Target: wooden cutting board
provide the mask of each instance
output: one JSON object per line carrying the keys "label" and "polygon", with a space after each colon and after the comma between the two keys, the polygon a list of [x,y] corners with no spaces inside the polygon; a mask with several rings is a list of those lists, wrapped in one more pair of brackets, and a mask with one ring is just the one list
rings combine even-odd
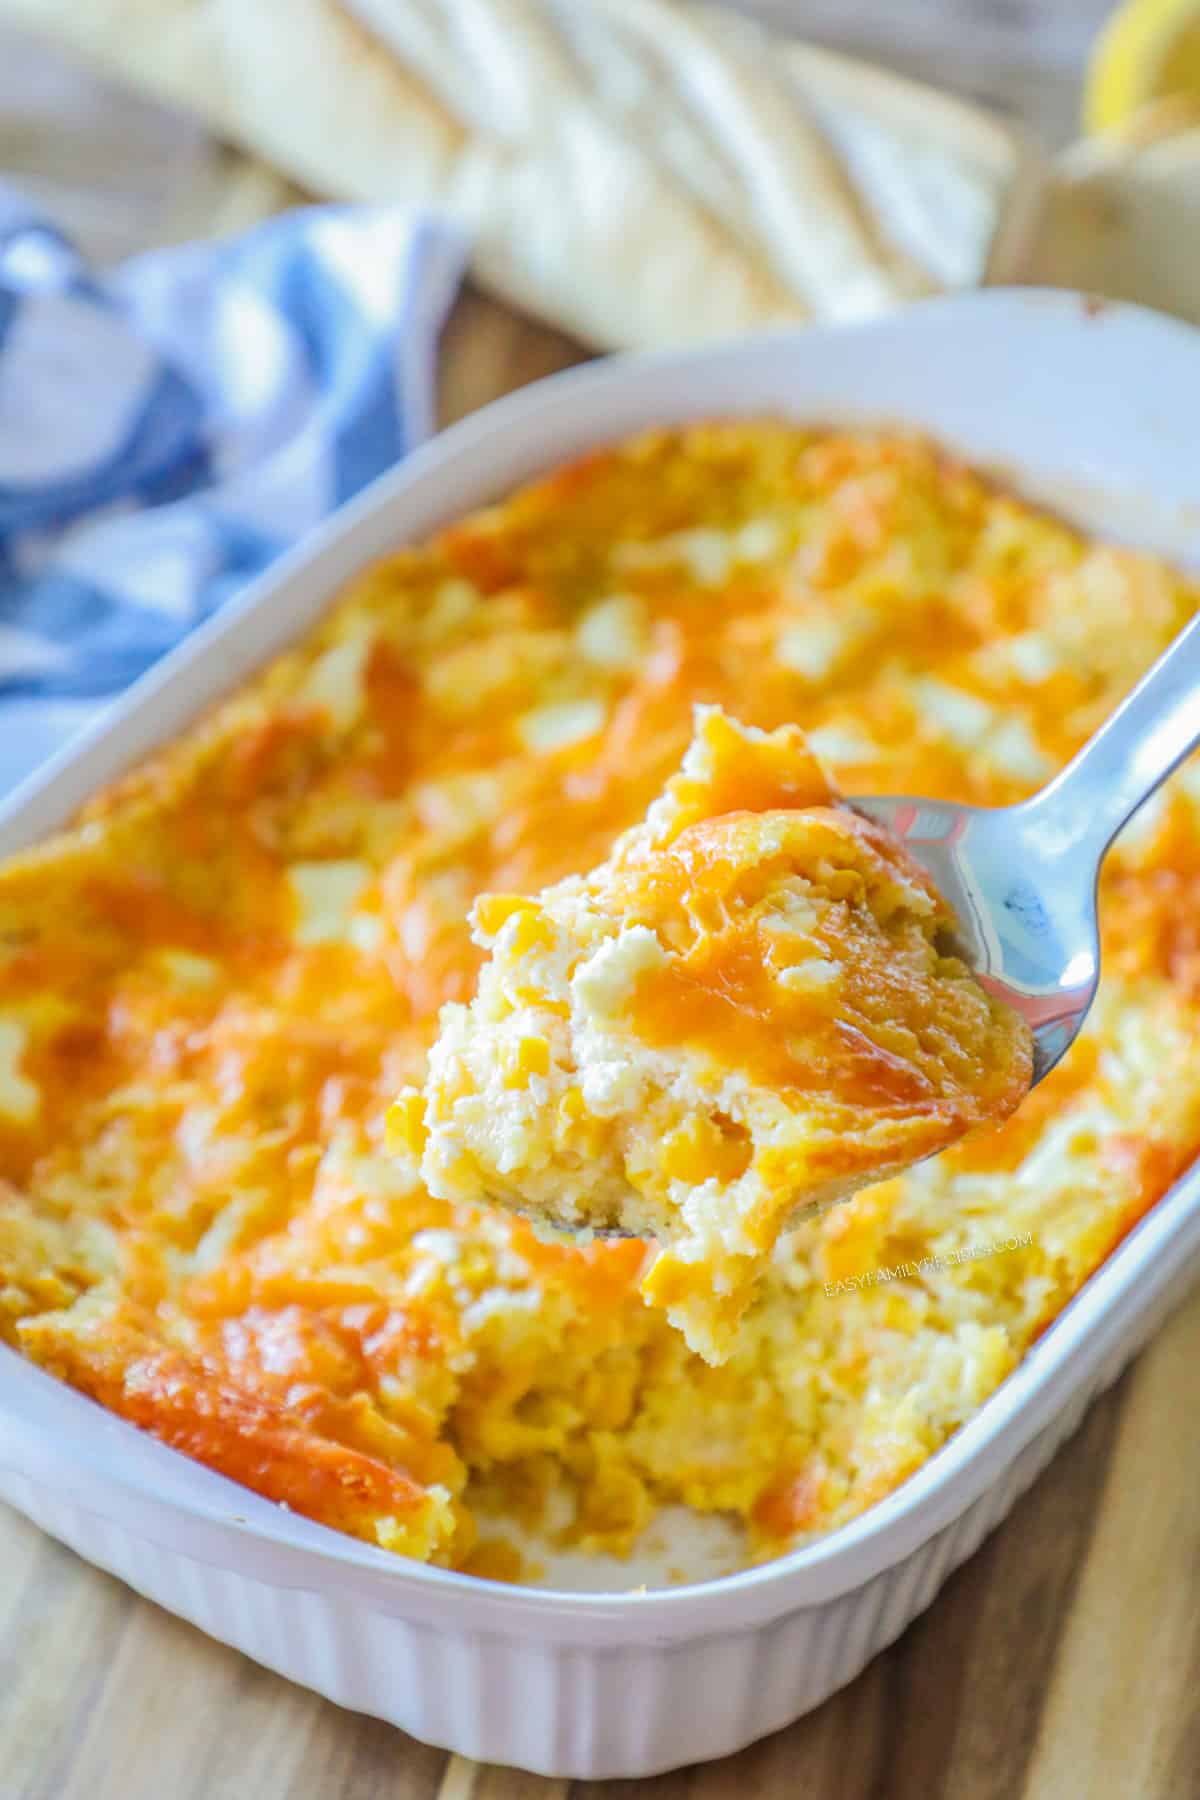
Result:
{"label": "wooden cutting board", "polygon": [[1083,1427],[1005,1524],[946,1585],[932,1607],[852,1684],[798,1724],[724,1761],[636,1783],[569,1783],[475,1765],[419,1744],[387,1725],[349,1714],[269,1673],[132,1594],[0,1507],[0,1795],[5,1800],[567,1800],[794,1800],[1195,1800],[1200,1791],[1200,1610],[1200,1432],[1193,1426],[1200,1343],[1199,1295],[1176,1316],[1116,1388],[1093,1407]]}
{"label": "wooden cutting board", "polygon": [[[263,1670],[136,1597],[0,1506],[0,1800],[563,1800],[620,1800],[631,1791],[661,1800],[1198,1800],[1200,1787],[1200,1429],[1195,1428],[1200,1312],[1197,1296],[1102,1402],[1031,1493],[903,1637],[852,1685],[795,1726],[726,1761],[638,1783],[567,1783],[477,1766],[421,1745],[388,1726],[347,1713]],[[62,211],[101,255],[239,224],[287,202],[293,192],[154,109],[111,95],[0,35],[0,164],[34,171],[39,196]],[[914,48],[897,60],[927,78],[949,77],[1064,136],[1081,44],[1108,0],[1060,0],[1012,8],[1000,0],[829,1],[810,7],[819,34],[862,50],[890,49],[900,13],[915,26]],[[579,347],[468,291],[457,305],[442,344],[442,421],[581,358]],[[97,141],[130,164],[120,204],[101,203],[86,181]],[[758,0],[759,10],[795,20],[791,0]]]}

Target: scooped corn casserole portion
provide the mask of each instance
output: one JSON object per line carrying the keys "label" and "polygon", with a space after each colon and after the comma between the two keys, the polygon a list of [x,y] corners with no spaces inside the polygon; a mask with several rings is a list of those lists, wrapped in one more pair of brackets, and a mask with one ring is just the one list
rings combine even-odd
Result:
{"label": "scooped corn casserole portion", "polygon": [[737,1521],[755,1558],[839,1525],[894,1489],[968,1419],[1200,1146],[1200,779],[1187,767],[1125,834],[1103,877],[1103,985],[1081,1040],[1008,1121],[857,1195],[781,1240],[725,1364],[709,1366],[641,1295],[642,1242],[542,1243],[521,1219],[439,1200],[384,1144],[384,1113],[402,1086],[423,1084],[441,1005],[471,998],[481,959],[468,916],[483,892],[532,893],[600,864],[681,763],[700,701],[767,732],[800,719],[844,793],[913,792],[985,804],[1013,801],[1050,777],[1198,607],[1198,586],[1154,558],[1090,540],[1005,493],[933,446],[895,433],[824,431],[764,419],[657,432],[589,456],[364,571],[300,645],[91,805],[72,828],[0,867],[0,1334],[8,1345],[178,1451],[313,1519],[405,1554],[492,1576],[536,1578],[514,1544],[511,1520],[582,1552],[628,1550],[662,1507],[677,1504]]}
{"label": "scooped corn casserole portion", "polygon": [[788,1221],[890,1176],[984,1124],[1002,1122],[1030,1088],[1032,1036],[1019,1015],[989,996],[948,946],[954,916],[900,842],[843,804],[797,726],[762,732],[710,706],[697,709],[695,734],[678,773],[601,866],[528,897],[484,895],[474,904],[474,938],[488,955],[474,1000],[445,1006],[423,1094],[410,1088],[388,1116],[396,1148],[414,1155],[430,1193],[459,1203],[499,1203],[570,1229],[615,1229],[662,1243],[640,1286],[710,1363],[728,1356],[758,1274]]}

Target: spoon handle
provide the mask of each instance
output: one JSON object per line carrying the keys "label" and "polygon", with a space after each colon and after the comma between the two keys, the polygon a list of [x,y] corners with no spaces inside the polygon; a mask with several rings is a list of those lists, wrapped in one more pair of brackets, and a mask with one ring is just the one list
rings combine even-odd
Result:
{"label": "spoon handle", "polygon": [[1097,866],[1116,833],[1200,740],[1200,614],[1190,622],[1101,727],[1049,785],[1018,809],[1032,846],[1045,855],[1076,855]]}

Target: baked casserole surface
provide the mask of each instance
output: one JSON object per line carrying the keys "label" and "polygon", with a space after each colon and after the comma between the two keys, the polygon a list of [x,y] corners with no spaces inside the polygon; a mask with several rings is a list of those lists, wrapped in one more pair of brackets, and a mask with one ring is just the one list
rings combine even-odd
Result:
{"label": "baked casserole surface", "polygon": [[893,1489],[973,1413],[1103,1258],[1193,1158],[1200,1143],[1200,779],[1186,767],[1123,836],[1103,878],[1104,982],[1082,1039],[1008,1122],[861,1194],[782,1240],[722,1366],[707,1365],[639,1294],[645,1245],[544,1243],[520,1220],[435,1199],[383,1141],[387,1102],[422,1078],[441,1003],[470,999],[480,958],[467,917],[482,892],[530,893],[599,864],[680,763],[699,702],[766,730],[799,722],[844,792],[921,792],[990,805],[1019,799],[1060,767],[1198,606],[1200,591],[1157,559],[1084,539],[920,440],[758,421],[661,432],[589,456],[360,575],[312,636],[190,732],[95,801],[76,826],[0,869],[0,1336],[50,1371],[184,1453],[317,1520],[406,1555],[508,1579],[530,1574],[498,1521],[513,1520],[583,1551],[625,1551],[666,1503],[732,1516],[745,1526],[748,1557],[768,1556],[851,1518]]}

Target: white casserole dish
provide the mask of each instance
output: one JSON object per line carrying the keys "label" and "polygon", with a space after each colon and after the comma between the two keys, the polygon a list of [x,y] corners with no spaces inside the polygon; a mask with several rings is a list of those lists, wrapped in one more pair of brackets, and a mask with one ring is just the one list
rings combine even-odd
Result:
{"label": "white casserole dish", "polygon": [[[943,1580],[998,1522],[1200,1269],[1200,1171],[1183,1179],[1126,1240],[975,1418],[896,1493],[840,1532],[771,1564],[711,1582],[642,1594],[515,1589],[401,1561],[288,1513],[158,1444],[0,1347],[0,1495],[87,1558],[256,1660],[336,1700],[466,1755],[566,1777],[636,1776],[724,1754],[794,1719],[848,1681],[930,1601]],[[298,635],[361,564],[583,449],[647,425],[694,416],[781,411],[812,421],[899,422],[921,428],[1093,529],[1128,536],[1200,568],[1200,333],[1147,312],[1049,292],[993,291],[928,304],[866,327],[788,333],[720,347],[588,366],[511,397],[454,428],[373,487],[136,687],[110,718],[0,809],[0,852],[15,850],[63,822],[88,795]]]}

